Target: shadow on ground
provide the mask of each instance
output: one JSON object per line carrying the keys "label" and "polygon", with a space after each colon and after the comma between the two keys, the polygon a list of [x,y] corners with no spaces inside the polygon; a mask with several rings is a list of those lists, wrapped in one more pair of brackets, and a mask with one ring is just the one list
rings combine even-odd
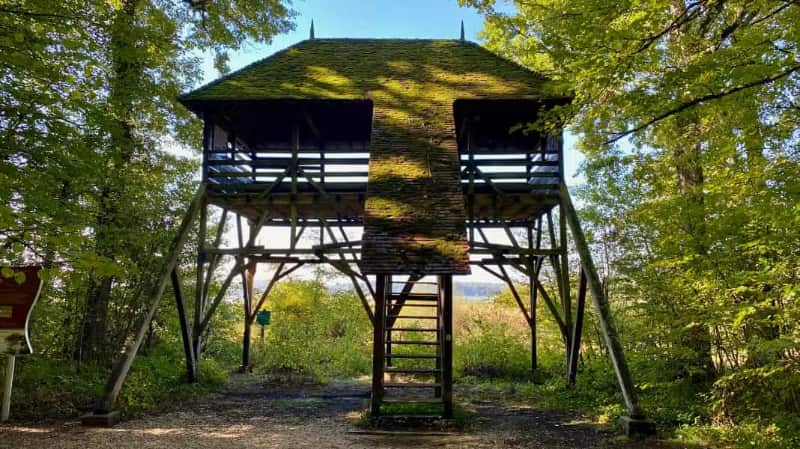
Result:
{"label": "shadow on ground", "polygon": [[655,448],[672,449],[678,447],[657,440],[627,441],[614,432],[603,430],[582,416],[537,409],[529,405],[511,404],[484,394],[481,400],[468,401],[463,405],[468,411],[466,428],[460,431],[434,432],[428,430],[417,432],[390,432],[361,427],[361,413],[369,396],[369,383],[365,381],[338,381],[324,385],[306,384],[276,385],[257,377],[236,375],[225,390],[215,395],[179,404],[165,404],[164,409],[141,418],[124,422],[111,429],[87,429],[74,422],[50,424],[22,423],[0,426],[0,448],[106,448],[111,449],[148,448],[400,448],[439,447],[478,448],[628,448],[632,449]]}

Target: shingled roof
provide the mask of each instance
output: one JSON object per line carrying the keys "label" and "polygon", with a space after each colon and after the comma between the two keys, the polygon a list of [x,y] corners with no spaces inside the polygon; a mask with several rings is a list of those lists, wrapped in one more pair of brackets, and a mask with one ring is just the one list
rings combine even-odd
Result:
{"label": "shingled roof", "polygon": [[328,99],[367,99],[373,101],[373,119],[362,253],[362,271],[366,274],[390,273],[469,274],[468,249],[465,232],[465,215],[452,103],[458,99],[536,99],[563,98],[556,86],[540,75],[498,56],[474,43],[452,40],[355,39],[314,39],[301,42],[181,97],[181,101],[196,112],[217,100]]}

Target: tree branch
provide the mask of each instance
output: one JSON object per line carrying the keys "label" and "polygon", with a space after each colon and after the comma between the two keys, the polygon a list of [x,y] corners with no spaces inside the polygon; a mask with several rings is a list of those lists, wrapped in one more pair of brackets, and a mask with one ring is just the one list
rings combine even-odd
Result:
{"label": "tree branch", "polygon": [[629,135],[640,131],[671,116],[698,105],[714,100],[720,99],[747,89],[767,84],[788,76],[800,69],[800,63],[787,69],[773,76],[744,84],[728,90],[707,95],[696,98],[688,102],[682,103],[675,107],[666,111],[635,127],[619,133],[614,134],[612,138],[605,142],[606,145],[614,143]]}

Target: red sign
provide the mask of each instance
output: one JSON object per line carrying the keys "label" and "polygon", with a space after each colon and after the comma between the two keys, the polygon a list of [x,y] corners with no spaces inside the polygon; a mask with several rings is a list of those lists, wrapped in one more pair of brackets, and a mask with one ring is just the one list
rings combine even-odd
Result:
{"label": "red sign", "polygon": [[[28,321],[33,307],[40,293],[42,282],[39,276],[40,267],[36,266],[11,268],[14,274],[10,277],[0,276],[0,354],[8,354],[12,355],[27,354],[32,352],[28,336]],[[3,269],[5,275],[8,269]]]}

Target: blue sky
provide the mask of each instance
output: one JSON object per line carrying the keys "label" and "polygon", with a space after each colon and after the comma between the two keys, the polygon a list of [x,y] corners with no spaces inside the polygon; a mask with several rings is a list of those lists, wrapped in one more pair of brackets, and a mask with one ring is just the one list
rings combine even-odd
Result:
{"label": "blue sky", "polygon": [[[297,12],[296,29],[292,32],[277,36],[270,45],[247,44],[243,50],[231,56],[231,68],[236,69],[309,37],[310,22],[313,18],[315,25],[316,37],[321,38],[331,37],[368,38],[458,38],[460,33],[460,20],[464,21],[467,39],[476,41],[478,32],[482,28],[483,18],[472,9],[459,7],[456,0],[294,0],[293,7]],[[205,65],[206,81],[210,81],[218,76],[209,57]]]}

